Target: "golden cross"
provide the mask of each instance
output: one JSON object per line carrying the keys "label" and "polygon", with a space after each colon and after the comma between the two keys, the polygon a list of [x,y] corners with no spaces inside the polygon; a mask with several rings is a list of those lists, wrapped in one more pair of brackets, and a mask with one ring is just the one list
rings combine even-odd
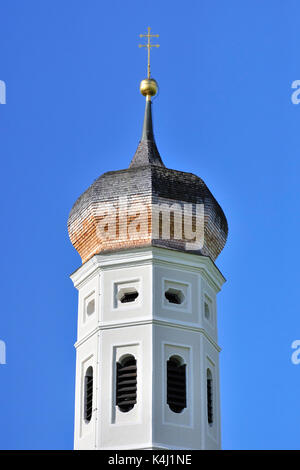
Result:
{"label": "golden cross", "polygon": [[151,44],[151,38],[154,37],[159,37],[159,35],[157,34],[150,34],[151,27],[148,27],[148,34],[141,34],[138,36],[143,37],[147,37],[148,39],[148,43],[143,45],[139,45],[139,47],[147,47],[148,51],[148,79],[150,79],[150,51],[151,47],[159,47],[159,45],[157,44]]}

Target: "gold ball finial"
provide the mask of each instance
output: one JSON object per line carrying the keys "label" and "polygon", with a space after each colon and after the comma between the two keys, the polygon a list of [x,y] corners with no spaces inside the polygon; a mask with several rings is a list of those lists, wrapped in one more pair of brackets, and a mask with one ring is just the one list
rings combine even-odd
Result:
{"label": "gold ball finial", "polygon": [[142,80],[140,84],[140,91],[142,95],[147,97],[147,99],[151,99],[152,96],[155,96],[158,90],[158,85],[156,81],[152,78],[149,78]]}

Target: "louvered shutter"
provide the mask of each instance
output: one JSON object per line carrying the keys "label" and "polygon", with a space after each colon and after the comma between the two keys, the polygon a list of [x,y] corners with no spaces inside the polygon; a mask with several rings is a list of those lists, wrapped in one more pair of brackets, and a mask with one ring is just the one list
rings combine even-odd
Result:
{"label": "louvered shutter", "polygon": [[167,361],[167,402],[171,410],[179,414],[186,406],[186,365],[184,364],[180,365],[174,360],[171,359]]}
{"label": "louvered shutter", "polygon": [[136,359],[132,356],[121,363],[117,361],[117,370],[116,393],[116,403],[120,410],[124,412],[128,412],[133,408],[136,403],[137,397],[137,370]]}
{"label": "louvered shutter", "polygon": [[208,422],[209,424],[213,424],[213,397],[212,382],[212,378],[210,374],[208,372],[207,374],[207,414]]}
{"label": "louvered shutter", "polygon": [[93,369],[90,367],[87,371],[85,377],[85,408],[84,412],[85,418],[86,421],[90,421],[92,416],[93,400]]}

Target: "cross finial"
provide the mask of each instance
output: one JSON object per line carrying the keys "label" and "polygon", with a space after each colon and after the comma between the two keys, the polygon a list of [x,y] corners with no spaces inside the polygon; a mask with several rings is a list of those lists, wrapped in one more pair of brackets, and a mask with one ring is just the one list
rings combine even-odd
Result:
{"label": "cross finial", "polygon": [[141,34],[138,36],[148,38],[148,40],[147,44],[141,45],[140,43],[139,47],[147,47],[148,51],[148,65],[147,69],[148,73],[147,78],[150,79],[150,51],[151,47],[159,47],[159,44],[151,44],[151,38],[155,37],[155,38],[160,36],[157,34],[150,34],[151,29],[152,28],[148,27],[148,33],[146,34]]}

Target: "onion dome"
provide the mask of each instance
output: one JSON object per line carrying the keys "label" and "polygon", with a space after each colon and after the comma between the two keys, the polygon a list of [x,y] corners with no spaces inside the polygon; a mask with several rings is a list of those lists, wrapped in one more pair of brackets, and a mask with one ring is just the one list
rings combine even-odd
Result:
{"label": "onion dome", "polygon": [[123,170],[108,172],[100,176],[76,201],[70,213],[68,221],[68,229],[71,242],[80,255],[84,263],[96,254],[115,250],[153,246],[163,247],[210,257],[214,261],[225,245],[228,231],[227,220],[220,206],[202,179],[193,174],[166,168],[157,149],[153,131],[151,101],[157,90],[156,80],[147,78],[141,82],[140,91],[146,98],[146,106],[141,140],[128,168]]}

